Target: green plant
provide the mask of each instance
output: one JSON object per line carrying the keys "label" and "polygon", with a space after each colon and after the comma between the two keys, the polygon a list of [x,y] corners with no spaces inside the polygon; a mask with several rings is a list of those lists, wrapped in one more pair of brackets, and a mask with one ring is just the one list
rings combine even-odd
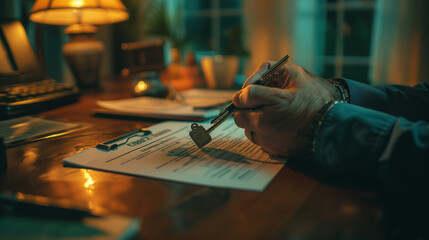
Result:
{"label": "green plant", "polygon": [[142,27],[143,17],[145,14],[144,10],[145,8],[145,3],[147,6],[148,2],[147,1],[135,0],[128,0],[123,2],[127,9],[129,16],[128,20],[114,25],[115,33],[118,34],[114,37],[120,38],[122,42],[131,42],[140,40],[142,33]]}
{"label": "green plant", "polygon": [[222,53],[222,54],[229,55],[236,55],[240,57],[249,57],[249,52],[244,43],[244,33],[242,24],[237,24],[227,29],[223,32],[223,36],[227,39],[227,43],[225,48]]}
{"label": "green plant", "polygon": [[174,14],[168,14],[165,2],[161,1],[152,1],[146,13],[144,20],[144,25],[143,30],[144,34],[151,36],[160,37],[164,38],[169,41],[172,47],[180,50],[184,47],[185,43],[185,38],[183,32],[182,33],[183,28],[182,19],[183,13],[180,7],[174,10]]}

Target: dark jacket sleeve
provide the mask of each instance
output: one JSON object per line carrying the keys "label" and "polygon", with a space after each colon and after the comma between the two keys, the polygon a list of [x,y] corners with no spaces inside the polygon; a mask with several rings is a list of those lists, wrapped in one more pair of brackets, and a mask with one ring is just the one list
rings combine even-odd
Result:
{"label": "dark jacket sleeve", "polygon": [[417,234],[420,230],[426,231],[429,221],[429,96],[428,85],[423,83],[414,87],[398,86],[373,87],[352,81],[346,80],[350,93],[350,103],[337,103],[327,114],[316,137],[315,156],[316,163],[330,172],[346,176],[352,176],[356,179],[375,180],[392,196],[389,202],[399,217],[396,218]]}
{"label": "dark jacket sleeve", "polygon": [[380,166],[397,164],[404,167],[404,161],[411,163],[408,165],[411,169],[409,174],[416,173],[415,168],[427,166],[419,170],[425,171],[425,175],[429,174],[427,164],[429,161],[429,124],[425,121],[420,121],[412,122],[402,117],[398,117],[385,113],[347,103],[337,103],[327,114],[316,137],[315,158],[318,164],[330,171],[345,175],[352,175],[363,178],[374,178],[379,174]]}
{"label": "dark jacket sleeve", "polygon": [[422,120],[429,121],[429,85],[426,83],[420,83],[413,87],[398,85],[394,85],[374,87],[358,82],[352,80],[344,79],[344,80],[348,87],[350,95],[350,103],[356,105],[390,114],[399,117],[403,117],[411,121],[415,121]]}
{"label": "dark jacket sleeve", "polygon": [[327,114],[319,131],[316,142],[315,156],[319,164],[330,170],[340,173],[364,176],[374,176],[380,165],[397,161],[402,163],[404,158],[408,159],[412,156],[413,166],[426,163],[429,159],[429,86],[425,83],[420,83],[414,87],[400,86],[393,86],[374,87],[354,81],[345,79],[350,95],[350,104],[342,103],[336,104]]}

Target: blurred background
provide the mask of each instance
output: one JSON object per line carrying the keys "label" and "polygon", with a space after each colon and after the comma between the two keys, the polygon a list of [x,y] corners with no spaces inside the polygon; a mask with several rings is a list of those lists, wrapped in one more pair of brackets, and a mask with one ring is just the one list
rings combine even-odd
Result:
{"label": "blurred background", "polygon": [[[428,18],[429,1],[418,0],[269,0],[123,0],[130,16],[128,20],[120,23],[98,26],[97,38],[104,43],[105,50],[101,72],[103,76],[119,75],[124,67],[123,54],[120,47],[122,43],[164,39],[169,49],[175,49],[178,57],[167,57],[169,65],[174,61],[184,65],[190,53],[194,56],[198,65],[202,56],[212,56],[216,55],[235,56],[240,59],[238,75],[235,79],[237,85],[241,84],[250,73],[263,61],[278,60],[288,53],[292,57],[291,61],[325,78],[344,77],[375,85],[388,83],[413,85],[421,81],[428,81],[429,52],[427,42],[429,42]],[[63,26],[38,25],[27,18],[35,0],[1,0],[0,5],[0,17],[12,17],[21,20],[38,55],[46,64],[49,74],[55,79],[61,82],[73,82],[73,77],[61,53],[61,48],[68,39]]]}

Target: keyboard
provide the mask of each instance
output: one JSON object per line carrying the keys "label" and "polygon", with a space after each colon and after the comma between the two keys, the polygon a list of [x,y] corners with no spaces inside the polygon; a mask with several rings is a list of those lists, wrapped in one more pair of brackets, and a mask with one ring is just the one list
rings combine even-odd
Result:
{"label": "keyboard", "polygon": [[56,82],[49,76],[46,69],[42,67],[37,58],[27,36],[24,28],[19,21],[12,19],[0,19],[0,120],[7,119],[40,112],[76,101],[79,96],[79,92],[78,88],[70,84]]}
{"label": "keyboard", "polygon": [[59,83],[51,79],[46,80],[37,81],[13,85],[0,86],[0,120],[36,113],[57,107],[77,101],[80,94],[78,88],[71,84],[65,83]]}

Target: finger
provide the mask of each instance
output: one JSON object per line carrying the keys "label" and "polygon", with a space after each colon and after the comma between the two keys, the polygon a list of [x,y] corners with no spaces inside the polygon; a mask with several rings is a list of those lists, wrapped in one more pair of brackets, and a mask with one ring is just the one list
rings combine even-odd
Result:
{"label": "finger", "polygon": [[286,63],[276,72],[278,73],[277,77],[276,77],[270,81],[269,86],[272,87],[282,88],[286,89],[292,87],[290,83],[291,83],[293,79],[297,76],[297,71],[299,71],[299,66],[292,63]]}
{"label": "finger", "polygon": [[254,131],[248,130],[246,128],[245,132],[244,132],[247,139],[254,144],[258,144],[255,141],[255,135],[256,135]]}
{"label": "finger", "polygon": [[311,81],[314,79],[323,79],[308,71],[300,66],[290,63],[286,64],[285,63],[285,68],[287,71],[287,77],[286,77],[282,87],[286,89],[296,87],[309,82],[307,81]]}
{"label": "finger", "polygon": [[243,88],[249,85],[254,83],[259,80],[266,71],[271,67],[274,62],[265,62],[261,64],[260,64],[256,71],[252,73],[252,75],[247,79],[243,85]]}
{"label": "finger", "polygon": [[288,91],[283,89],[271,88],[263,86],[253,85],[249,85],[235,94],[234,95],[232,101],[235,106],[239,108],[255,108],[274,105],[278,104],[281,99],[286,99],[290,98]]}
{"label": "finger", "polygon": [[236,125],[240,128],[248,129],[249,130],[253,129],[253,127],[251,123],[253,122],[252,119],[252,112],[251,110],[243,109],[239,109],[241,110],[237,110],[234,114],[234,121]]}
{"label": "finger", "polygon": [[[284,86],[285,82],[289,83],[289,71],[296,69],[298,66],[294,64],[290,63],[286,63],[277,71],[279,72],[283,71],[284,73],[283,74],[279,74],[279,76],[274,78],[269,84],[270,87],[277,87],[279,88]],[[272,61],[268,61],[261,64],[259,66],[244,83],[242,88],[244,88],[249,85],[252,84],[261,79],[262,75],[272,66],[277,62]]]}

